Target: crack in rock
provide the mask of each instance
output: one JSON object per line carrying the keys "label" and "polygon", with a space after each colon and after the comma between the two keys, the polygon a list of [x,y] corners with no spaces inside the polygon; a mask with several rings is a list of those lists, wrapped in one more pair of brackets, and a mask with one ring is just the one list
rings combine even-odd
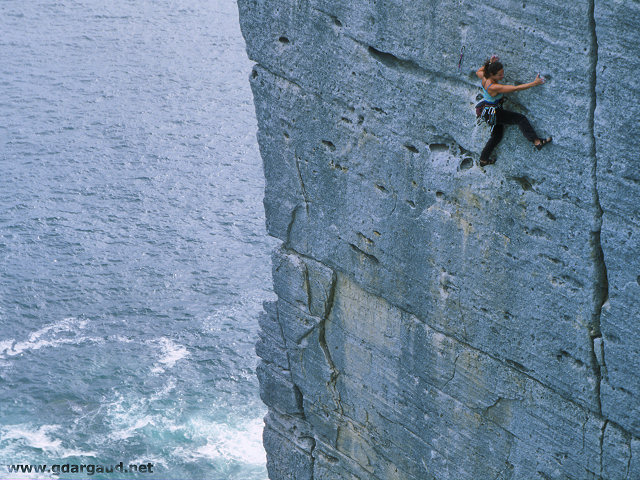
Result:
{"label": "crack in rock", "polygon": [[601,232],[603,212],[599,198],[597,171],[598,160],[597,155],[595,131],[595,113],[597,106],[597,94],[596,90],[598,57],[598,43],[595,16],[595,0],[589,0],[590,54],[590,107],[588,119],[591,138],[590,153],[592,161],[591,175],[594,206],[594,224],[591,236],[592,257],[594,262],[594,276],[593,293],[594,309],[590,328],[591,350],[591,362],[596,381],[597,412],[602,416],[601,384],[602,380],[602,373],[601,364],[598,360],[597,343],[602,342],[601,325],[602,308],[608,299],[608,275],[601,240]]}
{"label": "crack in rock", "polygon": [[318,340],[328,365],[331,371],[331,375],[327,385],[331,392],[333,399],[340,414],[344,416],[344,411],[341,400],[340,392],[338,391],[336,383],[340,373],[335,364],[332,358],[331,352],[326,340],[326,324],[331,315],[334,305],[337,280],[334,277],[330,293],[330,297],[328,300],[328,308],[325,316],[319,324],[318,327]]}

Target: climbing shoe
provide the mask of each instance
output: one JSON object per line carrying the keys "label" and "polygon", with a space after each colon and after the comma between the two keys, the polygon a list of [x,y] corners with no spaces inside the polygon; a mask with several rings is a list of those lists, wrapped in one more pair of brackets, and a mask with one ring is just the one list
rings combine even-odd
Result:
{"label": "climbing shoe", "polygon": [[480,167],[484,167],[488,165],[491,165],[495,163],[497,159],[497,157],[491,157],[485,160],[481,159],[480,159],[479,163]]}
{"label": "climbing shoe", "polygon": [[547,139],[540,139],[540,144],[536,145],[535,143],[534,146],[538,151],[542,149],[547,144],[552,142],[552,137],[548,137]]}

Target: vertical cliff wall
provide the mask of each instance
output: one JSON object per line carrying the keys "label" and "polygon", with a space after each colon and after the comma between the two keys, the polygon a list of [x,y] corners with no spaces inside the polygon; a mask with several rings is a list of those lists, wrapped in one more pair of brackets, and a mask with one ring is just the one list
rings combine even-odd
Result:
{"label": "vertical cliff wall", "polygon": [[[640,2],[616,0],[544,1],[410,0],[239,0],[240,18],[250,58],[257,62],[251,76],[266,178],[265,206],[269,233],[283,242],[273,257],[274,286],[279,300],[266,306],[258,348],[261,396],[269,408],[264,435],[270,478],[278,479],[577,479],[640,479],[640,163],[636,137],[639,132]],[[543,86],[513,95],[507,107],[526,114],[540,134],[553,134],[554,144],[537,153],[512,126],[497,150],[497,164],[482,169],[477,164],[478,154],[489,135],[485,127],[477,127],[472,109],[478,92],[475,70],[492,52],[501,56],[509,83],[528,83],[540,71],[549,81]]]}

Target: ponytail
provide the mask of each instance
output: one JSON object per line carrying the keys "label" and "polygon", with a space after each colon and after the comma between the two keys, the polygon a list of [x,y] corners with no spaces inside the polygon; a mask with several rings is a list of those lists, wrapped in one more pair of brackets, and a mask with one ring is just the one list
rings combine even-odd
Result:
{"label": "ponytail", "polygon": [[484,75],[485,78],[489,78],[490,76],[494,75],[504,68],[501,62],[497,60],[492,62],[491,61],[490,59],[485,61],[483,69]]}

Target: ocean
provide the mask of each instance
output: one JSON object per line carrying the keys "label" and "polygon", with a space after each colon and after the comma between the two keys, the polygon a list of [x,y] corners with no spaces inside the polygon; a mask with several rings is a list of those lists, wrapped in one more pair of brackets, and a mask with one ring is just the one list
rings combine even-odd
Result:
{"label": "ocean", "polygon": [[[0,5],[0,478],[104,478],[265,480],[267,476],[261,438],[265,408],[259,399],[254,348],[263,301],[272,301],[270,253],[276,242],[266,235],[262,202],[264,181],[256,137],[256,121],[248,79],[251,69],[239,27],[235,0],[32,0],[1,0]],[[33,471],[10,472],[12,465],[33,466]]]}

